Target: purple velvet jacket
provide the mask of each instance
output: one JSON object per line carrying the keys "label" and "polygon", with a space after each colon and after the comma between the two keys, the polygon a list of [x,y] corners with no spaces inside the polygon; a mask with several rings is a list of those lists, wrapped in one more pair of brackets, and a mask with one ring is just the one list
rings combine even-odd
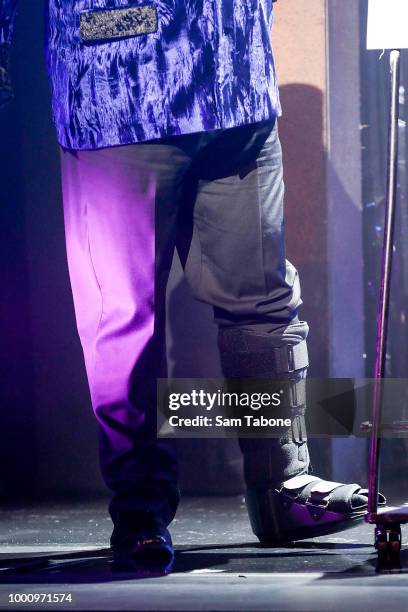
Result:
{"label": "purple velvet jacket", "polygon": [[[59,143],[67,148],[90,149],[139,142],[167,136],[232,127],[273,118],[281,113],[270,36],[274,0],[47,0],[46,5],[46,60],[51,86],[53,114]],[[0,92],[4,100],[12,92],[8,74],[8,60],[17,0],[0,0]]]}

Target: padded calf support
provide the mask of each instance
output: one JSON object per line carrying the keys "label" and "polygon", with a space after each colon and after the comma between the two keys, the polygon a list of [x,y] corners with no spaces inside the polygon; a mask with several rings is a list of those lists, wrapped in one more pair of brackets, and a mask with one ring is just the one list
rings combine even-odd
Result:
{"label": "padded calf support", "polygon": [[[276,432],[282,434],[287,441],[292,440],[302,443],[306,441],[306,431],[304,415],[306,404],[306,387],[305,380],[308,363],[308,356],[306,340],[294,345],[273,346],[269,335],[239,328],[223,328],[219,330],[218,343],[224,377],[239,380],[229,383],[234,391],[247,392],[266,391],[266,380],[271,379],[271,389],[276,390],[273,380],[284,381],[285,393],[285,413],[275,415],[286,417],[289,409],[292,422],[291,428]],[[261,386],[256,379],[263,379]]]}
{"label": "padded calf support", "polygon": [[[218,342],[223,373],[235,390],[255,392],[260,386],[256,379],[262,379],[262,390],[265,390],[265,380],[271,379],[272,386],[276,385],[276,380],[285,380],[291,420],[291,426],[278,433],[280,437],[259,439],[243,438],[239,439],[244,461],[244,474],[246,486],[246,503],[252,530],[261,541],[273,539],[284,530],[280,517],[281,509],[275,502],[273,491],[284,481],[300,474],[305,474],[309,468],[309,458],[304,414],[306,407],[306,396],[305,381],[308,364],[307,346],[305,341],[295,345],[273,346],[268,335],[240,329],[226,328],[219,331]],[[232,379],[237,379],[236,385]]]}
{"label": "padded calf support", "polygon": [[271,379],[271,387],[276,390],[274,380],[285,380],[288,400],[286,405],[290,412],[291,426],[276,432],[280,437],[253,439],[242,437],[239,441],[244,457],[244,474],[247,487],[261,487],[280,484],[284,480],[308,470],[309,462],[305,421],[306,397],[305,379],[308,365],[308,357],[306,341],[293,345],[274,346],[269,335],[239,328],[220,328],[218,339],[223,375],[230,380],[231,390],[245,392],[256,392],[261,388],[256,379],[262,379],[262,391],[265,391],[266,380]]}

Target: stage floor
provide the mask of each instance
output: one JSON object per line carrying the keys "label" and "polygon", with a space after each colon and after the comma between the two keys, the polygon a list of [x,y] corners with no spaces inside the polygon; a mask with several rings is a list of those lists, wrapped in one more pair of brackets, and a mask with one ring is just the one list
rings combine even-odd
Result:
{"label": "stage floor", "polygon": [[[79,610],[206,610],[353,611],[407,610],[408,582],[405,572],[376,575],[376,557],[373,545],[373,528],[364,524],[335,536],[300,542],[286,548],[259,548],[250,530],[242,497],[220,498],[184,498],[171,530],[177,551],[176,567],[170,576],[155,578],[138,577],[128,571],[114,571],[107,546],[112,525],[106,511],[106,500],[62,502],[10,508],[1,511],[0,541],[0,609]],[[72,603],[8,604],[12,593],[72,593]],[[406,528],[403,532],[403,542],[408,545],[408,532]],[[408,569],[408,551],[401,556]]]}

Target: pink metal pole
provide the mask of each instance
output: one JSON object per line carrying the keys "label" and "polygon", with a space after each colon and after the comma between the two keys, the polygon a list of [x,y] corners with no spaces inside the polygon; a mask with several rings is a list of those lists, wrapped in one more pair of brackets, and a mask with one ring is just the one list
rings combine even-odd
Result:
{"label": "pink metal pole", "polygon": [[400,50],[392,50],[390,54],[391,84],[391,93],[387,179],[387,190],[381,274],[381,283],[377,327],[376,358],[374,388],[372,407],[372,422],[370,456],[369,478],[368,517],[372,516],[374,522],[377,510],[379,483],[379,464],[381,440],[380,436],[382,401],[382,380],[385,375],[387,340],[392,264],[397,188],[398,156],[398,128],[399,106],[400,64]]}

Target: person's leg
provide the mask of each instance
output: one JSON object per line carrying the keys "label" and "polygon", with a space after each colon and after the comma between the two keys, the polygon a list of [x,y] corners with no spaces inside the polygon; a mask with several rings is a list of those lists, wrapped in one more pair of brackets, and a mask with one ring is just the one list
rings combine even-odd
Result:
{"label": "person's leg", "polygon": [[174,517],[179,497],[175,451],[171,441],[156,440],[156,377],[166,376],[165,353],[165,290],[174,248],[174,232],[180,185],[190,161],[189,153],[172,142],[147,143],[90,151],[61,151],[64,214],[68,263],[78,329],[83,349],[93,408],[99,423],[101,436],[100,453],[102,476],[113,493],[110,511],[114,523],[113,544],[130,531],[162,531]]}
{"label": "person's leg", "polygon": [[[304,494],[303,504],[310,494],[320,495],[318,479],[308,476],[309,462],[303,415],[305,408],[304,382],[308,365],[306,342],[309,326],[298,318],[298,309],[301,304],[299,279],[296,269],[285,258],[283,203],[284,191],[281,148],[275,121],[261,124],[226,130],[212,136],[195,166],[196,186],[194,209],[190,216],[185,212],[184,233],[179,240],[179,248],[188,278],[196,298],[213,305],[219,332],[219,344],[223,373],[226,378],[258,378],[285,379],[290,389],[292,426],[278,438],[260,439],[240,439],[240,445],[244,455],[247,506],[254,531],[261,540],[284,536],[293,526],[293,521],[277,520],[275,493],[290,479],[296,495]],[[351,510],[351,498],[355,489],[343,490],[343,508]],[[355,506],[364,504],[366,500],[357,495]],[[294,528],[299,527],[299,513],[294,519]],[[331,521],[338,524],[341,517],[332,515]]]}
{"label": "person's leg", "polygon": [[295,345],[305,340],[308,332],[308,325],[298,319],[297,312],[301,303],[298,273],[294,267],[285,257],[283,202],[284,191],[281,148],[278,136],[276,122],[272,121],[207,134],[207,145],[195,159],[190,175],[195,174],[195,193],[183,200],[179,224],[183,228],[179,234],[178,249],[195,297],[214,306],[215,320],[221,329],[238,328],[265,333],[276,345],[288,344]]}

